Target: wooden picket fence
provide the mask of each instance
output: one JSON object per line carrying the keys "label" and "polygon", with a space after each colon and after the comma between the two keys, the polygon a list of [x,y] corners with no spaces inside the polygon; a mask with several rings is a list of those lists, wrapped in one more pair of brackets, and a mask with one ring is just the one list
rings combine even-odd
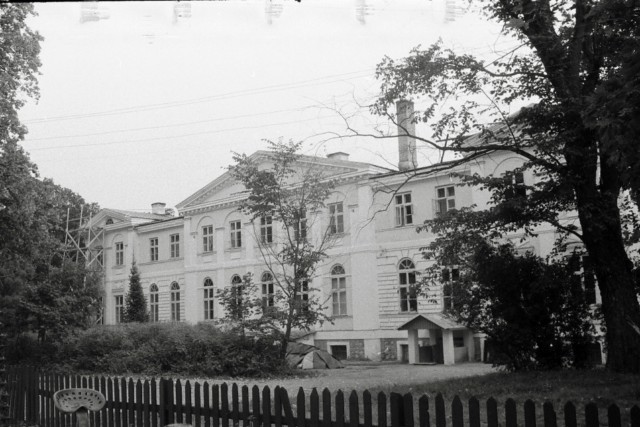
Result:
{"label": "wooden picket fence", "polygon": [[382,427],[443,427],[449,425],[455,427],[514,427],[518,426],[573,427],[581,426],[592,427],[603,425],[640,427],[640,408],[636,405],[625,414],[615,405],[610,405],[601,422],[598,407],[592,403],[579,410],[569,402],[562,409],[563,424],[550,401],[543,403],[541,412],[536,413],[536,404],[529,399],[519,406],[513,399],[508,399],[500,411],[497,400],[490,398],[482,406],[477,398],[469,399],[466,410],[461,399],[454,397],[448,412],[443,397],[439,394],[432,401],[425,395],[416,399],[410,394],[386,393],[350,392],[346,401],[342,390],[332,394],[327,388],[320,393],[315,388],[307,395],[300,387],[294,402],[290,401],[287,390],[278,386],[273,389],[223,384],[214,384],[166,379],[139,380],[105,377],[55,375],[27,367],[14,367],[7,370],[10,399],[10,417],[17,425],[63,427],[75,425],[75,418],[56,409],[52,400],[53,393],[61,389],[75,387],[91,388],[102,392],[108,401],[102,411],[91,413],[90,422],[93,427],[162,427],[176,422],[201,427]]}

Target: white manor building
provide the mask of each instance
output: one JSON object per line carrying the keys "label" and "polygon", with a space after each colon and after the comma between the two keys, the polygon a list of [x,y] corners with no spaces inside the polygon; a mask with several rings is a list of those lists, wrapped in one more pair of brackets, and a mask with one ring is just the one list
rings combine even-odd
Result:
{"label": "white manor building", "polygon": [[[508,152],[496,152],[454,169],[432,174],[420,174],[407,181],[407,176],[437,167],[415,168],[415,141],[405,136],[399,136],[400,165],[397,171],[369,164],[351,161],[346,153],[332,153],[325,158],[301,156],[300,167],[323,167],[337,184],[324,210],[316,213],[308,234],[319,235],[332,223],[337,240],[311,283],[319,289],[333,323],[326,322],[306,334],[301,340],[327,350],[339,358],[386,360],[405,360],[411,363],[434,362],[449,364],[483,358],[483,338],[443,316],[443,297],[437,305],[420,297],[414,298],[407,288],[428,265],[419,248],[426,246],[435,236],[416,232],[416,226],[446,210],[474,205],[481,209],[487,206],[491,194],[466,186],[457,186],[459,179],[451,176],[451,172],[500,176],[521,166],[524,159]],[[104,302],[104,324],[116,324],[121,320],[132,260],[136,259],[152,322],[206,322],[221,318],[224,312],[216,297],[216,290],[233,285],[249,271],[259,283],[267,272],[257,245],[254,224],[238,210],[239,203],[246,194],[243,187],[226,172],[176,205],[178,216],[166,212],[164,203],[153,204],[153,213],[143,214],[104,208],[91,222],[93,227],[103,228]],[[541,229],[538,238],[519,243],[521,236],[512,236],[521,249],[543,255],[550,253],[556,236],[553,228]],[[259,162],[269,163],[270,152],[258,151],[251,156]],[[279,233],[275,224],[262,224],[262,233]],[[531,172],[518,177],[529,185],[535,178]],[[592,297],[599,302],[600,296],[596,288]]]}

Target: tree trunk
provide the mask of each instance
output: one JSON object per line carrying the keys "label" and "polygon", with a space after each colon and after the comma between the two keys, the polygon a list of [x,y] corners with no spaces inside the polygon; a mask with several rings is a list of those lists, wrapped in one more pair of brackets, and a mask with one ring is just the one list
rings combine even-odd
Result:
{"label": "tree trunk", "polygon": [[635,290],[631,264],[622,241],[620,216],[616,198],[601,196],[593,198],[586,198],[583,192],[577,191],[578,209],[585,245],[593,263],[602,299],[602,309],[606,327],[607,367],[614,371],[640,373],[640,307]]}

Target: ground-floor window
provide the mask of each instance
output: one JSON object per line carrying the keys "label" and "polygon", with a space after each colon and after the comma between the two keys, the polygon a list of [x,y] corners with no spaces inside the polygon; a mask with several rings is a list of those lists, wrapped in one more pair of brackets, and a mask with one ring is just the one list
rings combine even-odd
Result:
{"label": "ground-floor window", "polygon": [[115,298],[115,322],[118,323],[123,323],[124,321],[124,296],[122,295],[116,295]]}
{"label": "ground-floor window", "polygon": [[180,287],[177,282],[173,282],[170,289],[171,295],[170,293],[171,307],[171,321],[176,321],[176,322],[180,321]]}
{"label": "ground-floor window", "polygon": [[330,347],[330,351],[333,357],[334,357],[339,360],[344,360],[348,358],[347,350],[347,346],[345,345],[331,345]]}

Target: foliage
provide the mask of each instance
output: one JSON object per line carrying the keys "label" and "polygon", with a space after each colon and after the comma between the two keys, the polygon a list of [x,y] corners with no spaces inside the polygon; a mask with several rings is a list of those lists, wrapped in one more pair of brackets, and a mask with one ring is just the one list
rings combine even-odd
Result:
{"label": "foliage", "polygon": [[147,305],[146,300],[140,281],[140,274],[134,258],[132,265],[129,278],[129,290],[126,297],[125,304],[125,322],[144,322],[148,321]]}
{"label": "foliage", "polygon": [[[309,215],[322,209],[334,186],[320,167],[305,162],[298,153],[301,143],[268,141],[271,151],[265,160],[270,163],[270,167],[265,169],[260,167],[259,159],[238,154],[234,156],[235,165],[228,168],[234,178],[245,186],[249,195],[241,204],[240,209],[252,217],[257,244],[269,275],[267,283],[273,283],[273,293],[269,292],[265,297],[255,295],[252,310],[260,308],[261,318],[255,325],[278,336],[281,343],[281,357],[285,358],[287,345],[294,329],[308,330],[314,325],[327,319],[323,312],[323,306],[317,295],[319,289],[313,286],[312,282],[318,263],[327,257],[326,251],[334,241],[334,237],[326,230],[320,230],[318,237],[313,231],[313,220],[318,215]],[[272,235],[268,238],[260,234],[260,221],[267,218],[272,226]]]}
{"label": "foliage", "polygon": [[[210,323],[191,325],[180,323],[130,323],[114,326],[96,326],[70,337],[53,349],[48,343],[49,359],[36,360],[49,368],[77,372],[120,375],[127,374],[139,374],[152,375],[173,374],[199,376],[265,377],[287,373],[289,368],[278,357],[278,346],[274,346],[273,339],[244,340],[232,331],[224,332]],[[37,354],[39,346],[34,342],[29,343],[23,339],[22,346],[27,347]],[[30,359],[23,359],[21,363],[29,363]]]}
{"label": "foliage", "polygon": [[218,291],[216,296],[220,304],[225,308],[224,317],[219,323],[221,327],[230,328],[239,332],[240,336],[244,338],[247,330],[253,332],[262,331],[264,324],[264,319],[262,315],[262,301],[259,295],[259,290],[254,281],[251,273],[247,273],[242,278],[242,282],[238,284],[234,284]]}
{"label": "foliage", "polygon": [[34,332],[42,340],[57,339],[77,327],[83,327],[94,313],[98,298],[97,281],[87,273],[80,259],[77,263],[63,263],[62,252],[65,236],[65,222],[68,211],[77,218],[81,209],[85,212],[97,212],[97,205],[86,203],[81,197],[70,190],[59,186],[49,179],[38,179],[37,169],[19,144],[27,130],[18,120],[18,110],[24,105],[27,97],[35,98],[39,96],[37,81],[41,36],[26,25],[25,20],[34,13],[33,5],[25,3],[0,3],[0,82],[0,187],[0,321],[11,339],[18,339],[20,334]]}
{"label": "foliage", "polygon": [[[457,54],[439,42],[425,49],[415,48],[407,58],[397,61],[386,57],[378,66],[377,75],[381,82],[382,94],[371,110],[382,115],[391,116],[391,107],[398,99],[415,99],[424,106],[412,119],[430,124],[434,138],[415,138],[443,152],[452,152],[460,155],[448,165],[454,167],[498,151],[512,152],[524,160],[520,171],[535,177],[536,182],[515,188],[512,180],[501,177],[469,177],[467,182],[492,191],[494,206],[491,212],[479,214],[476,221],[507,231],[522,229],[532,235],[537,224],[548,223],[582,240],[594,264],[602,299],[602,309],[607,329],[608,367],[617,371],[640,372],[640,308],[635,293],[631,262],[625,251],[620,210],[618,200],[622,192],[629,191],[637,204],[640,179],[640,157],[637,151],[639,106],[640,9],[634,0],[494,0],[483,5],[484,13],[502,25],[504,33],[514,37],[521,45],[488,63],[468,54]],[[579,229],[563,220],[562,213],[576,209],[580,222]],[[510,116],[509,107],[516,103],[534,103]]]}

